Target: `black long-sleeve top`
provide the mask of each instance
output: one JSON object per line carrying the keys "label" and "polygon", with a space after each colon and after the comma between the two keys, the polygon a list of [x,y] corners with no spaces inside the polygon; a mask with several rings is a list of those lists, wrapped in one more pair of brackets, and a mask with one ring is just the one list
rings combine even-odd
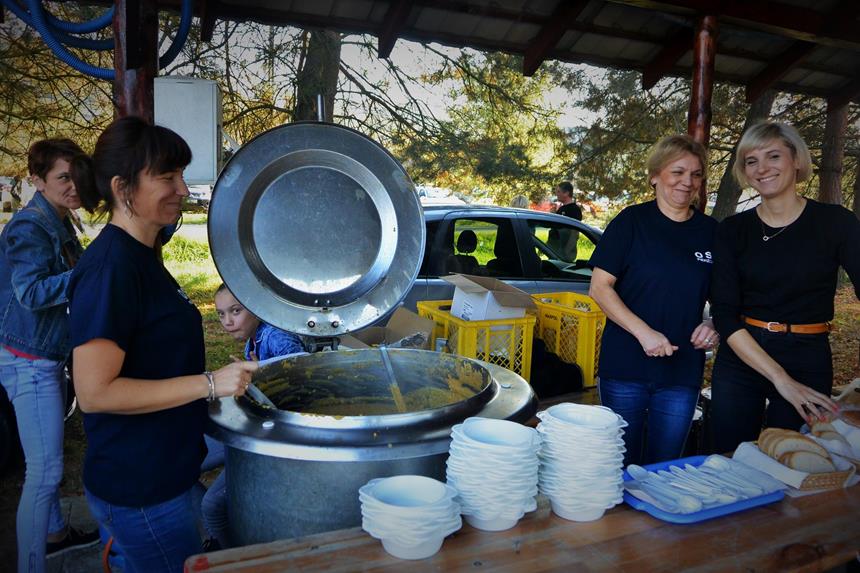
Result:
{"label": "black long-sleeve top", "polygon": [[[852,281],[856,294],[860,299],[860,220],[844,207],[808,200],[803,212],[792,224],[782,228],[771,228],[763,223],[754,209],[727,218],[718,226],[714,255],[714,265],[711,283],[711,310],[716,329],[724,340],[743,327],[742,315],[759,320],[796,324],[820,323],[832,320],[834,313],[834,300],[839,265],[844,268]],[[764,242],[763,234],[773,237]]]}

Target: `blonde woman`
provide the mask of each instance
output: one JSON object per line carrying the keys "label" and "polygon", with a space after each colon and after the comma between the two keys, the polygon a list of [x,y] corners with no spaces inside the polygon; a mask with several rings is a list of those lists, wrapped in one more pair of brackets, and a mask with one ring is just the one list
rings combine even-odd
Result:
{"label": "blonde woman", "polygon": [[707,162],[704,146],[685,135],[665,137],[654,146],[647,162],[649,184],[655,191],[655,200],[626,208],[609,224],[591,259],[593,270],[590,293],[609,318],[602,337],[598,376],[601,402],[623,417],[628,423],[624,436],[626,448],[625,463],[649,463],[680,457],[692,420],[702,380],[705,350],[714,346],[717,336],[710,322],[702,322],[702,316],[711,278],[713,242],[716,222],[690,206],[701,187]]}
{"label": "blonde woman", "polygon": [[819,203],[798,194],[797,183],[806,180],[812,171],[808,147],[794,128],[783,123],[765,122],[752,127],[743,135],[736,152],[734,175],[742,186],[754,188],[762,197],[759,207],[727,218],[719,226],[715,250],[715,265],[712,289],[712,310],[717,329],[726,341],[714,364],[712,415],[716,451],[731,451],[741,442],[755,439],[763,426],[798,429],[802,424],[838,411],[830,396],[833,372],[828,334],[834,311],[833,303],[839,265],[846,269],[857,293],[860,285],[860,222],[851,212],[840,206]]}

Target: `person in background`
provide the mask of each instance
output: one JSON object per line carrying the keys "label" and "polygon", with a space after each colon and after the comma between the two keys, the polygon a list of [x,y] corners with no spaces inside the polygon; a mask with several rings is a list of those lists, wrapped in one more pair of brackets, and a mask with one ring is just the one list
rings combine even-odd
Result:
{"label": "person in background", "polygon": [[[649,184],[655,191],[656,200],[626,208],[610,222],[591,258],[593,269],[590,294],[608,317],[602,338],[598,372],[600,401],[623,417],[629,425],[624,431],[625,463],[649,463],[678,458],[682,452],[693,417],[702,381],[705,350],[714,346],[718,338],[710,322],[702,320],[704,306],[708,295],[713,261],[712,252],[716,222],[690,206],[701,187],[707,162],[706,149],[686,134],[663,138],[653,147],[647,162]],[[647,420],[647,440],[643,436]]]}
{"label": "person in background", "polygon": [[[245,342],[245,360],[264,360],[305,351],[300,338],[295,334],[274,327],[262,321],[247,310],[223,283],[216,289],[215,298],[216,311],[223,328],[236,340]],[[206,492],[202,500],[202,514],[204,526],[209,536],[204,542],[203,549],[207,552],[233,546],[229,537],[226,489],[227,473],[225,469],[218,476]],[[223,444],[206,436],[206,442],[210,452],[203,464],[205,470],[220,453],[220,464],[224,464]]]}
{"label": "person in background", "polygon": [[298,335],[282,330],[262,321],[247,310],[235,297],[223,283],[216,289],[215,300],[216,310],[222,326],[234,339],[245,342],[244,354],[246,360],[266,360],[270,358],[305,351],[301,339]]}
{"label": "person in background", "polygon": [[203,431],[207,416],[207,400],[244,394],[257,363],[235,362],[213,372],[206,371],[202,316],[159,259],[157,249],[161,231],[179,220],[183,198],[189,194],[182,174],[192,157],[187,143],[174,132],[131,115],[112,122],[98,138],[91,160],[74,161],[71,171],[84,208],[91,212],[97,209],[111,218],[84,254],[69,279],[70,325],[74,362],[74,381],[88,442],[83,478],[87,502],[94,516],[120,546],[126,572],[182,571],[185,559],[203,548],[190,497],[206,452]]}
{"label": "person in background", "polygon": [[556,185],[555,190],[556,197],[559,205],[555,212],[581,221],[583,217],[582,211],[579,205],[574,201],[573,194],[573,187],[570,181],[562,181]]}
{"label": "person in background", "polygon": [[763,426],[798,430],[805,421],[811,422],[838,412],[830,396],[834,376],[828,335],[834,312],[834,299],[839,267],[843,266],[860,298],[860,220],[842,206],[819,203],[798,194],[797,183],[807,180],[813,168],[807,145],[793,127],[782,123],[765,122],[752,126],[738,144],[733,172],[740,185],[755,188],[762,200],[756,208],[727,218],[718,227],[712,295],[712,310],[717,329],[726,342],[716,357],[712,383],[711,419],[716,451],[730,452],[742,442],[756,439]]}
{"label": "person in background", "polygon": [[71,549],[94,544],[99,540],[98,531],[83,533],[67,525],[60,508],[59,487],[63,474],[64,415],[66,399],[65,365],[70,351],[67,287],[72,269],[83,252],[69,215],[82,204],[69,172],[71,160],[84,152],[70,139],[48,139],[35,142],[28,152],[28,169],[37,191],[27,206],[16,213],[0,234],[0,380],[14,408],[26,465],[25,478],[17,513],[16,525],[19,572],[45,571],[45,558]]}
{"label": "person in background", "polygon": [[530,205],[529,199],[525,195],[519,194],[512,199],[510,203],[510,207],[514,208],[525,209],[529,209]]}
{"label": "person in background", "polygon": [[[577,260],[579,232],[570,228],[552,229],[548,238],[548,245],[559,254],[566,261],[573,262]],[[568,181],[562,181],[554,188],[559,204],[555,212],[562,215],[581,221],[582,217],[581,208],[573,201],[573,185]]]}

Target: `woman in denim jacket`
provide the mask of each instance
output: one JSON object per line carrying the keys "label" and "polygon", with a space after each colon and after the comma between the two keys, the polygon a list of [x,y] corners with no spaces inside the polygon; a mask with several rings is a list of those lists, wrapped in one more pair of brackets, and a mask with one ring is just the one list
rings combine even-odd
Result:
{"label": "woman in denim jacket", "polygon": [[84,152],[68,138],[37,141],[28,152],[28,168],[37,191],[27,206],[15,215],[0,234],[0,379],[14,407],[26,462],[26,475],[17,515],[18,571],[43,571],[45,557],[75,547],[92,544],[98,540],[97,532],[85,534],[66,526],[59,504],[59,486],[63,473],[63,415],[65,403],[65,385],[64,366],[70,350],[67,310],[67,287],[72,267],[83,252],[69,217],[70,211],[80,207],[80,200],[69,174],[70,160]]}

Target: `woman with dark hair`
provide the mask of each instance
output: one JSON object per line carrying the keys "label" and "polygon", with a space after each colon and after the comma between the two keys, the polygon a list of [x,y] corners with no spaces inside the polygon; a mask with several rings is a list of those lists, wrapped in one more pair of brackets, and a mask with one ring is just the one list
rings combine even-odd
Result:
{"label": "woman with dark hair", "polygon": [[599,365],[599,391],[601,402],[623,417],[629,424],[625,431],[625,463],[650,463],[677,458],[682,452],[693,417],[702,381],[705,351],[716,343],[717,337],[710,322],[701,320],[711,278],[712,250],[716,221],[690,207],[702,184],[707,163],[706,149],[687,135],[665,137],[653,147],[647,163],[649,184],[655,191],[655,200],[626,208],[611,221],[592,256],[593,274],[589,292],[609,318],[602,337]]}
{"label": "woman with dark hair", "polygon": [[743,135],[737,148],[733,174],[740,184],[757,190],[762,202],[755,208],[727,218],[719,226],[716,240],[714,278],[712,286],[712,310],[717,328],[727,343],[720,349],[714,365],[711,416],[716,451],[733,451],[741,442],[755,440],[764,426],[797,430],[806,422],[835,414],[839,410],[830,396],[833,380],[832,359],[828,336],[834,312],[834,299],[839,267],[844,267],[860,298],[860,220],[842,206],[819,203],[798,194],[797,183],[806,180],[812,172],[811,156],[804,141],[794,128],[784,123],[764,122],[753,126]]}
{"label": "woman with dark hair", "polygon": [[192,505],[191,489],[197,481],[206,450],[203,435],[208,399],[244,394],[257,363],[237,361],[213,372],[206,371],[202,316],[161,262],[156,249],[163,229],[178,222],[183,198],[189,194],[182,175],[192,156],[186,142],[174,132],[133,116],[114,121],[98,138],[91,162],[79,161],[72,168],[83,206],[91,211],[98,208],[111,218],[76,266],[70,282],[70,308],[75,386],[89,442],[84,467],[85,494],[93,514],[121,548],[127,571],[182,571],[184,559],[202,549]]}
{"label": "woman with dark hair", "polygon": [[66,384],[64,369],[70,350],[67,289],[72,268],[83,252],[68,214],[82,204],[70,175],[70,161],[83,154],[79,146],[69,139],[48,139],[33,143],[28,154],[28,168],[37,191],[27,206],[16,213],[0,234],[0,379],[14,408],[26,463],[26,475],[17,514],[18,571],[44,571],[46,556],[98,542],[98,532],[84,533],[68,527],[60,510],[59,486],[63,473],[63,424]]}

